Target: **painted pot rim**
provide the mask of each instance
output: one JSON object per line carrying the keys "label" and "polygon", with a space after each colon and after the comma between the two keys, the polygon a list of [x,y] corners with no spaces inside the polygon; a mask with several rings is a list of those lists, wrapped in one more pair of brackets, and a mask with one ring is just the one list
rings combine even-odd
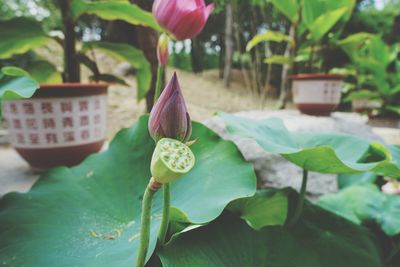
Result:
{"label": "painted pot rim", "polygon": [[107,83],[61,83],[59,84],[40,84],[40,88],[39,86],[38,90],[50,90],[75,88],[83,88],[81,87],[88,88],[103,88],[108,87],[111,85]]}
{"label": "painted pot rim", "polygon": [[54,98],[75,97],[80,97],[98,95],[103,95],[107,94],[108,88],[110,85],[107,83],[62,83],[58,84],[41,84],[32,97],[33,99],[38,98]]}
{"label": "painted pot rim", "polygon": [[315,73],[302,73],[300,74],[292,75],[291,78],[293,80],[342,80],[344,79],[344,75],[334,74]]}

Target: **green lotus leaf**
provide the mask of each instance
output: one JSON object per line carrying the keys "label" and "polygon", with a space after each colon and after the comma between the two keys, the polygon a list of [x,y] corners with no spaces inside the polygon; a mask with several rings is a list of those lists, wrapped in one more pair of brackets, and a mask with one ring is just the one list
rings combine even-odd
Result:
{"label": "green lotus leaf", "polygon": [[[89,157],[79,166],[72,168],[57,168],[42,177],[27,194],[10,193],[0,200],[0,263],[9,267],[17,266],[38,267],[48,266],[69,267],[73,266],[98,267],[107,266],[132,267],[136,261],[138,247],[142,196],[150,177],[150,161],[155,145],[148,133],[148,117],[144,116],[132,128],[123,130],[117,135],[106,152]],[[191,147],[196,157],[197,164],[191,172],[172,184],[172,206],[176,209],[192,223],[203,224],[213,220],[221,214],[225,206],[233,200],[254,195],[256,186],[256,178],[251,164],[245,162],[241,154],[231,142],[223,141],[214,133],[199,123],[193,123],[193,138],[199,138],[198,142]],[[161,206],[162,192],[158,192],[153,203],[150,248],[148,258],[155,248],[158,230],[161,218]]]}
{"label": "green lotus leaf", "polygon": [[318,204],[322,207],[355,223],[359,224],[367,222],[374,222],[381,227],[384,232],[388,235],[396,235],[400,233],[400,196],[396,195],[389,195],[380,191],[377,186],[370,184],[365,185],[353,186],[344,189],[338,193],[326,195],[320,198]]}
{"label": "green lotus leaf", "polygon": [[253,196],[246,198],[238,199],[232,202],[227,208],[227,209],[236,214],[246,221],[253,229],[259,230],[265,226],[282,225],[285,223],[287,218],[289,205],[288,197],[288,193],[283,190],[275,190],[269,189],[265,190],[259,191]]}
{"label": "green lotus leaf", "polygon": [[288,160],[306,170],[323,173],[339,173],[375,172],[379,174],[395,178],[400,178],[400,163],[393,159],[393,149],[388,148],[384,145],[346,134],[332,133],[306,132],[289,132],[280,119],[270,119],[258,121],[223,113],[218,114],[226,125],[229,132],[235,135],[255,140],[266,152],[279,154]]}
{"label": "green lotus leaf", "polygon": [[269,226],[257,231],[250,227],[236,216],[226,213],[220,218],[208,225],[186,233],[182,233],[165,246],[158,254],[164,267],[177,267],[198,266],[219,267],[224,266],[235,267],[254,266],[277,267],[353,267],[357,266],[370,267],[383,267],[379,253],[371,233],[367,230],[333,214],[315,206],[307,205],[302,217],[294,227],[289,229],[281,226]]}
{"label": "green lotus leaf", "polygon": [[39,86],[37,82],[24,70],[16,67],[4,67],[0,69],[0,100],[13,100],[18,99],[27,98],[31,97]]}

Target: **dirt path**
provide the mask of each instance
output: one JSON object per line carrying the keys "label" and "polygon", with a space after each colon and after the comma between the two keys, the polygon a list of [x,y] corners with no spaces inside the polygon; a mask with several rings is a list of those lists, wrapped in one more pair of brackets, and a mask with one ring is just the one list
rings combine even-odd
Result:
{"label": "dirt path", "polygon": [[[212,116],[216,111],[233,112],[258,109],[262,108],[260,97],[251,95],[250,90],[246,89],[240,71],[234,70],[232,76],[232,82],[229,89],[225,88],[222,80],[219,79],[217,70],[207,71],[201,74],[195,74],[176,69],[168,68],[167,75],[167,80],[170,79],[174,71],[178,72],[178,76],[189,110],[190,114],[193,120],[202,121]],[[141,115],[145,113],[145,102],[136,103],[136,84],[134,76],[131,76],[126,79],[131,86],[127,87],[116,85],[110,87],[109,94],[109,112],[108,139],[110,139],[122,128],[131,126],[137,119]],[[113,73],[119,76],[123,75],[124,69],[123,65],[128,63],[121,63],[99,52],[95,54],[101,73]],[[43,58],[47,58],[57,66],[62,65],[62,53],[59,46],[53,45],[45,49],[40,49],[37,51]],[[83,81],[86,81],[90,73],[86,68],[82,67],[82,73]],[[269,99],[264,105],[264,107],[273,107],[275,102]]]}

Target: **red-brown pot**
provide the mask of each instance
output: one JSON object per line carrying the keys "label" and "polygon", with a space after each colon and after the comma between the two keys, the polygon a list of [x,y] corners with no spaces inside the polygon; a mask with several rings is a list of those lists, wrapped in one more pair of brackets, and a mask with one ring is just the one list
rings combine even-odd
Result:
{"label": "red-brown pot", "polygon": [[300,74],[292,76],[293,100],[299,110],[303,113],[313,115],[328,115],[337,108],[340,103],[341,97],[342,84],[343,76],[332,74]]}
{"label": "red-brown pot", "polygon": [[84,84],[67,83],[55,85],[41,85],[32,98],[23,100],[15,100],[5,101],[3,107],[3,114],[10,136],[11,143],[16,150],[30,165],[34,171],[44,171],[59,166],[73,166],[82,162],[88,155],[100,151],[104,143],[106,132],[107,106],[107,84]]}
{"label": "red-brown pot", "polygon": [[389,128],[400,129],[400,119],[398,116],[392,115],[381,115],[375,116],[370,114],[368,124],[373,127],[385,128]]}
{"label": "red-brown pot", "polygon": [[380,101],[378,100],[373,100],[366,98],[360,98],[358,99],[353,99],[352,102],[352,107],[353,111],[362,113],[363,112],[370,113],[373,109],[380,108],[382,105]]}

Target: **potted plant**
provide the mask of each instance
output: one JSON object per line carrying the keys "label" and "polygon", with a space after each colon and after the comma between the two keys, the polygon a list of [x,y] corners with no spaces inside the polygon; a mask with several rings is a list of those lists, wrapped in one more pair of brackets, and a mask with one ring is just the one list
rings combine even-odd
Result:
{"label": "potted plant", "polygon": [[[32,169],[40,171],[61,165],[73,166],[79,163],[90,154],[97,152],[102,148],[106,133],[107,93],[108,83],[126,83],[120,78],[100,71],[94,58],[88,57],[87,52],[99,50],[119,60],[127,61],[136,69],[137,87],[137,95],[139,100],[145,96],[152,80],[150,66],[142,52],[127,44],[121,44],[97,41],[87,42],[77,42],[76,28],[79,20],[84,14],[96,15],[102,19],[109,20],[122,19],[132,24],[149,26],[158,29],[159,27],[150,13],[142,10],[136,6],[124,1],[110,1],[92,2],[80,0],[59,0],[55,4],[61,13],[62,29],[62,34],[45,33],[40,22],[29,18],[19,17],[4,21],[0,21],[0,59],[5,59],[18,54],[23,54],[45,45],[54,40],[63,47],[64,55],[64,67],[60,75],[52,64],[42,59],[31,64],[32,75],[40,84],[39,88],[30,99],[18,100],[8,100],[3,103],[3,115],[7,123],[12,145],[23,158],[31,165]],[[90,83],[81,83],[81,63],[91,70]]]}
{"label": "potted plant", "polygon": [[[271,3],[287,17],[291,24],[289,34],[273,31],[268,31],[267,33],[256,36],[250,41],[248,49],[262,41],[287,42],[285,55],[274,55],[265,59],[265,63],[270,64],[283,64],[281,92],[285,93],[289,78],[292,80],[293,96],[293,101],[301,112],[314,115],[325,115],[335,110],[341,99],[342,80],[343,76],[335,74],[329,74],[329,67],[327,63],[326,57],[329,51],[336,47],[336,42],[341,32],[340,30],[345,23],[350,18],[356,1],[305,1],[307,0],[286,1],[272,0]],[[283,94],[282,101],[287,97]]]}
{"label": "potted plant", "polygon": [[400,126],[399,120],[400,114],[400,64],[398,60],[399,46],[398,44],[390,46],[385,43],[380,36],[364,33],[359,33],[347,37],[339,42],[340,45],[350,58],[357,71],[358,80],[357,85],[349,94],[347,98],[352,101],[354,110],[365,112],[370,116],[371,123],[377,126],[390,126],[396,128]]}

